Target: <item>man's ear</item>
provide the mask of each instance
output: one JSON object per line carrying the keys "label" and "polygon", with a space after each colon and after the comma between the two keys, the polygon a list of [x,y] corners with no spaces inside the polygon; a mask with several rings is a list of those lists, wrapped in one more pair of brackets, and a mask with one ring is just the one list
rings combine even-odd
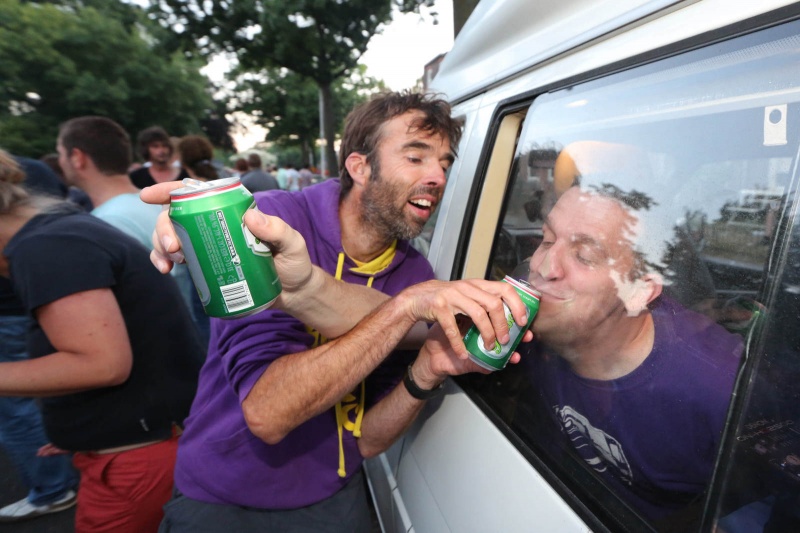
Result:
{"label": "man's ear", "polygon": [[634,282],[630,297],[625,303],[629,316],[636,316],[643,312],[652,301],[661,296],[661,292],[664,287],[664,279],[658,274],[646,274]]}
{"label": "man's ear", "polygon": [[646,310],[648,305],[662,294],[663,284],[663,280],[661,276],[650,272],[632,282],[629,281],[624,283],[620,286],[620,296],[624,303],[629,316],[637,316]]}
{"label": "man's ear", "polygon": [[73,148],[70,153],[68,157],[73,167],[78,170],[82,170],[86,168],[90,161],[88,155],[81,150],[77,148]]}
{"label": "man's ear", "polygon": [[369,179],[371,174],[371,168],[367,160],[367,156],[358,152],[354,152],[349,154],[345,161],[345,166],[354,183],[363,187]]}

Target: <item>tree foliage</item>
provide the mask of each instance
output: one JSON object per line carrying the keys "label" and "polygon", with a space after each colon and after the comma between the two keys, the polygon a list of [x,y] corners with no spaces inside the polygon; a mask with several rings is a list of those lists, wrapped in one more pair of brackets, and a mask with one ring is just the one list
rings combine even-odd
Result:
{"label": "tree foliage", "polygon": [[[286,69],[271,68],[255,73],[246,73],[239,76],[237,87],[238,109],[254,117],[256,122],[268,129],[266,140],[285,148],[295,146],[300,149],[302,161],[296,162],[302,164],[311,163],[311,153],[315,146],[319,133],[318,100],[318,88],[313,81]],[[359,66],[350,76],[336,80],[332,85],[333,99],[333,126],[335,131],[341,131],[345,115],[357,104],[365,100],[369,95],[385,89],[383,83],[365,75],[365,67]]]}
{"label": "tree foliage", "polygon": [[307,77],[321,84],[330,83],[348,73],[355,68],[369,41],[391,17],[393,6],[402,12],[418,11],[421,5],[433,6],[434,0],[151,0],[152,12],[166,25],[185,37],[202,53],[206,55],[222,50],[235,53],[244,69],[259,70],[266,67],[282,67]]}
{"label": "tree foliage", "polygon": [[315,81],[319,89],[319,98],[322,103],[320,119],[329,148],[329,160],[333,155],[334,129],[333,129],[331,84],[354,70],[369,41],[391,18],[392,9],[396,8],[402,12],[418,11],[421,5],[431,6],[434,0],[152,0],[154,15],[194,43],[198,51],[206,55],[223,50],[235,54],[242,68],[258,73],[266,68],[283,68]]}
{"label": "tree foliage", "polygon": [[94,0],[50,2],[22,2],[18,0],[1,0],[0,5],[0,70],[2,77],[0,88],[0,145],[14,153],[37,157],[54,149],[58,125],[69,118],[85,115],[104,115],[116,120],[134,136],[140,129],[156,124],[161,125],[174,135],[200,131],[200,124],[211,104],[207,80],[199,72],[200,64],[189,61],[178,51],[169,52],[158,37],[165,31],[149,23],[138,8],[112,0]]}

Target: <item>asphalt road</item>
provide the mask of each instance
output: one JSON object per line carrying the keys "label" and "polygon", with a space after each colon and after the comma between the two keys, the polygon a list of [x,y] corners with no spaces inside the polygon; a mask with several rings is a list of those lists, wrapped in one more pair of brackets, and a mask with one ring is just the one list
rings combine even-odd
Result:
{"label": "asphalt road", "polygon": [[[0,533],[74,533],[74,519],[75,507],[58,513],[39,517],[34,519],[11,524],[5,523],[0,523]],[[27,490],[21,484],[19,476],[2,450],[0,450],[0,507],[16,502],[26,496]]]}

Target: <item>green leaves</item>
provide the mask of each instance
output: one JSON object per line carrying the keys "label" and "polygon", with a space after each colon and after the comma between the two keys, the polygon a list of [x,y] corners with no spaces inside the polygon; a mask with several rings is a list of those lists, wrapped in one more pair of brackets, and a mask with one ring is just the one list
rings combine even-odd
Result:
{"label": "green leaves", "polygon": [[[390,21],[393,5],[406,12],[418,10],[420,5],[430,5],[433,0],[153,0],[152,12],[164,26],[173,28],[187,39],[191,40],[204,55],[222,51],[235,52],[241,70],[256,74],[269,70],[275,73],[282,68],[315,82],[319,90],[324,93],[339,80],[357,72],[359,59],[366,50],[369,40]],[[331,114],[323,102],[324,111],[316,124],[322,122],[328,149],[327,160],[333,163],[334,128],[323,118]],[[319,95],[312,99],[308,97],[304,113],[319,109]],[[307,135],[304,119],[293,122],[298,129],[294,134],[301,137]],[[286,111],[277,113],[266,107],[264,115],[286,117]],[[270,106],[265,90],[261,92],[263,105]],[[284,138],[283,133],[271,133],[269,138]],[[276,77],[270,74],[270,85],[275,87]],[[269,120],[282,130],[279,121]]]}
{"label": "green leaves", "polygon": [[199,122],[211,104],[207,80],[199,72],[200,64],[190,62],[180,53],[169,53],[158,38],[164,31],[148,20],[141,9],[113,0],[85,0],[81,2],[33,3],[16,0],[1,0],[0,5],[0,71],[3,75],[0,85],[0,145],[13,153],[35,157],[54,151],[58,125],[69,118],[88,114],[108,116],[122,124],[134,138],[139,130],[155,124],[161,125],[174,135],[200,131]]}

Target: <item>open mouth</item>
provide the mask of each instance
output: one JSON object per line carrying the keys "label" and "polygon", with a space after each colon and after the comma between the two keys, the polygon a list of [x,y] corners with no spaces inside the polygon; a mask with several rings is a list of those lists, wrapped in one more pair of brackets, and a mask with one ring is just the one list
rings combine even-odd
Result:
{"label": "open mouth", "polygon": [[408,201],[408,203],[420,217],[428,217],[435,207],[435,203],[428,199],[416,198]]}
{"label": "open mouth", "polygon": [[416,207],[422,209],[431,209],[432,207],[432,202],[428,200],[424,199],[414,199],[409,201],[409,204],[410,203]]}

